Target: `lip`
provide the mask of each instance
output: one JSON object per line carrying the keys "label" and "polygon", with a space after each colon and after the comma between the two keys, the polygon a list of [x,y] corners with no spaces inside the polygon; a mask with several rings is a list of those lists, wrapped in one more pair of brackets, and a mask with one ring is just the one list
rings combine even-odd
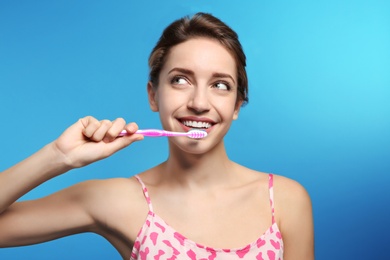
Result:
{"label": "lip", "polygon": [[203,117],[189,116],[185,116],[187,117],[183,117],[177,118],[177,119],[179,123],[185,132],[187,132],[192,129],[195,129],[190,127],[189,127],[183,124],[182,122],[185,121],[193,121],[210,123],[211,125],[212,126],[206,129],[201,129],[208,133],[210,132],[216,123],[215,121],[209,118]]}

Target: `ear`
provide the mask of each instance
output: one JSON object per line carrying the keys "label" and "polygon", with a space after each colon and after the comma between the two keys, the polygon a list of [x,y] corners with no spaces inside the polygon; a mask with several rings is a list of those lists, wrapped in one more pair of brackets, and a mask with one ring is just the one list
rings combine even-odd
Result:
{"label": "ear", "polygon": [[153,112],[157,112],[159,111],[158,107],[157,98],[157,93],[154,87],[153,86],[152,82],[149,81],[147,85],[148,98],[150,107]]}
{"label": "ear", "polygon": [[233,115],[233,120],[239,119],[238,118],[238,117],[240,110],[241,106],[243,102],[241,99],[240,101],[236,102],[236,103]]}

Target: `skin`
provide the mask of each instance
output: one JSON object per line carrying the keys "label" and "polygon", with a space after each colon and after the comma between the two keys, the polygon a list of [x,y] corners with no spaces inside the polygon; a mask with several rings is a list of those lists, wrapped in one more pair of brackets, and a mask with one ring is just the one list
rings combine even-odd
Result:
{"label": "skin", "polygon": [[[195,38],[180,44],[171,49],[159,77],[159,86],[147,85],[151,110],[159,112],[163,129],[175,131],[186,131],[190,128],[183,121],[202,121],[211,124],[206,138],[197,140],[184,137],[169,138],[169,158],[164,162],[140,174],[148,189],[154,206],[154,211],[179,232],[197,243],[218,248],[238,248],[253,242],[271,226],[271,211],[269,203],[268,175],[244,167],[230,160],[226,154],[223,139],[233,120],[238,118],[241,101],[237,99],[237,78],[234,58],[218,42],[204,38]],[[34,244],[81,232],[94,232],[103,236],[115,246],[123,258],[129,259],[133,243],[149,211],[139,183],[133,177],[128,179],[120,178],[104,180],[94,180],[81,183],[44,198],[33,201],[15,202],[21,196],[42,183],[74,168],[81,167],[109,156],[132,143],[144,139],[141,135],[133,134],[138,128],[135,123],[126,124],[123,119],[99,121],[92,117],[85,117],[70,127],[56,140],[25,160],[0,174],[0,247]],[[275,208],[276,220],[282,233],[285,246],[284,259],[291,260],[314,259],[313,228],[310,198],[304,188],[295,181],[275,175],[274,180]],[[124,128],[130,135],[120,138],[116,138]]]}

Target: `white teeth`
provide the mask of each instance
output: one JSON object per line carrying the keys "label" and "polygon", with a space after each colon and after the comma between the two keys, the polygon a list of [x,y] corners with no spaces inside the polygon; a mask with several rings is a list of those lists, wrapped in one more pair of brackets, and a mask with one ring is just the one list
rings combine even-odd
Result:
{"label": "white teeth", "polygon": [[211,126],[211,124],[207,122],[190,121],[183,121],[182,123],[187,126],[189,127],[204,128],[210,128]]}

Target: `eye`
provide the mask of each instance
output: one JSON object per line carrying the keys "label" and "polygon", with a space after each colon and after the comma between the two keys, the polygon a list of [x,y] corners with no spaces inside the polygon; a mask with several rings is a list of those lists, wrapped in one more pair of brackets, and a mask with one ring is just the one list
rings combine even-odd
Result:
{"label": "eye", "polygon": [[230,90],[231,88],[229,84],[225,82],[218,82],[214,84],[213,87],[221,90]]}
{"label": "eye", "polygon": [[181,76],[176,76],[172,78],[171,83],[172,84],[181,85],[188,84],[188,83],[187,79]]}

